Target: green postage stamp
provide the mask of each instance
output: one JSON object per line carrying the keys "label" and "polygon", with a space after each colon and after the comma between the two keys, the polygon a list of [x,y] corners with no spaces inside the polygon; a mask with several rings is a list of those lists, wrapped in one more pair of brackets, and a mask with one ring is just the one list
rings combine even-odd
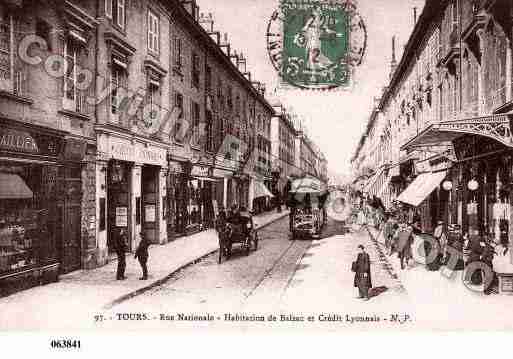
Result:
{"label": "green postage stamp", "polygon": [[281,0],[279,9],[274,12],[268,26],[267,37],[267,48],[271,61],[281,77],[282,83],[305,89],[323,89],[346,88],[350,86],[354,67],[360,64],[365,53],[366,41],[366,31],[363,21],[356,11],[356,5],[350,1],[333,1]]}

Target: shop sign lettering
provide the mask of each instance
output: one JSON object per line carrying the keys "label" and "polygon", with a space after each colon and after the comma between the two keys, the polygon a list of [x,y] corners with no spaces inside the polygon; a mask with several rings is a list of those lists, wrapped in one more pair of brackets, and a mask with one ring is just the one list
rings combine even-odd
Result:
{"label": "shop sign lettering", "polygon": [[39,149],[37,144],[34,138],[29,134],[27,132],[10,129],[1,129],[0,136],[0,148],[3,149],[12,150],[30,153],[39,153]]}
{"label": "shop sign lettering", "polygon": [[113,156],[117,159],[136,162],[145,163],[165,164],[166,160],[166,155],[165,151],[155,151],[150,148],[144,148],[126,145],[124,144],[112,145],[112,152]]}
{"label": "shop sign lettering", "polygon": [[191,172],[192,177],[193,176],[204,177],[208,177],[209,171],[208,172],[208,167],[198,166],[194,166]]}

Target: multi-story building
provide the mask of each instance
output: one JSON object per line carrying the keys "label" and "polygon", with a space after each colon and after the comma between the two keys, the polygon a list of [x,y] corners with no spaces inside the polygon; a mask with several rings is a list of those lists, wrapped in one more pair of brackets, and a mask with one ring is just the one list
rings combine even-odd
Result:
{"label": "multi-story building", "polygon": [[275,114],[271,122],[271,143],[273,162],[273,166],[272,170],[275,175],[275,179],[274,184],[276,188],[274,190],[281,193],[289,178],[300,174],[300,170],[296,165],[295,140],[297,133],[291,116],[279,101],[274,100],[273,103]]}
{"label": "multi-story building", "polygon": [[[371,117],[367,130],[361,140],[352,162],[356,172],[363,172],[368,165],[377,178],[371,179],[376,185],[369,184],[375,194],[383,194],[389,201],[396,199],[421,213],[423,229],[430,232],[437,220],[458,224],[470,235],[490,233],[497,239],[511,238],[511,208],[513,193],[507,185],[511,180],[511,112],[513,108],[512,75],[513,6],[510,1],[473,1],[469,0],[433,1],[428,0],[417,22],[399,63],[393,58],[390,81]],[[376,147],[381,154],[375,154]]]}
{"label": "multi-story building", "polygon": [[317,154],[316,149],[313,143],[303,131],[299,130],[296,139],[296,164],[300,169],[303,175],[307,175],[315,177],[319,177],[316,172],[317,164]]}
{"label": "multi-story building", "polygon": [[89,265],[89,256],[96,248],[95,162],[96,146],[94,127],[96,117],[93,107],[86,100],[94,86],[95,79],[88,70],[95,68],[97,42],[97,18],[95,1],[82,1],[80,7],[69,1],[56,2],[52,7],[44,2],[4,1],[0,3],[0,295],[55,280],[59,273],[64,273]]}
{"label": "multi-story building", "polygon": [[[245,58],[232,53],[227,39],[214,30],[212,21],[201,20],[195,1],[169,1],[79,0],[46,3],[42,2],[9,1],[0,3],[0,232],[0,294],[56,278],[59,273],[102,266],[113,256],[113,244],[119,236],[128,236],[128,249],[135,250],[141,232],[153,243],[164,243],[178,235],[211,225],[216,204],[251,206],[254,184],[263,177],[269,179],[270,125],[273,109],[265,99],[263,86],[254,82],[245,67]],[[258,163],[249,165],[252,150],[258,153]]]}

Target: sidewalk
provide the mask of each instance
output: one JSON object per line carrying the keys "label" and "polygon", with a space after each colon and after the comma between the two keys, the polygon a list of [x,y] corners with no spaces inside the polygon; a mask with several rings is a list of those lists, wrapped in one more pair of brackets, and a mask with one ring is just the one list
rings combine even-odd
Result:
{"label": "sidewalk", "polygon": [[[118,261],[113,261],[102,267],[91,270],[81,270],[60,276],[59,282],[33,288],[0,299],[0,330],[8,328],[31,328],[35,325],[44,328],[48,328],[47,323],[53,323],[58,316],[58,322],[67,327],[77,321],[76,313],[81,313],[90,322],[95,314],[109,308],[114,304],[139,294],[163,282],[182,268],[218,250],[218,238],[215,230],[211,229],[188,236],[179,238],[165,245],[152,245],[149,249],[149,279],[145,281],[137,279],[141,276],[140,265],[131,253],[127,257],[126,276],[128,280],[118,281],[115,276]],[[254,218],[256,227],[261,228],[275,221],[288,215],[288,211],[284,210],[280,213],[273,212],[260,215]],[[64,313],[73,314],[66,317]]]}
{"label": "sidewalk", "polygon": [[[452,276],[445,275],[445,266],[438,271],[428,271],[423,264],[416,263],[407,269],[401,270],[397,253],[391,256],[385,255],[388,262],[405,288],[409,296],[414,304],[418,329],[481,330],[511,330],[513,326],[513,312],[506,310],[511,304],[511,296],[494,294],[487,295],[471,290],[464,285],[462,278],[462,271],[453,272]],[[384,240],[379,231],[369,226],[367,231],[385,253]],[[420,248],[421,244],[416,240],[411,248]]]}

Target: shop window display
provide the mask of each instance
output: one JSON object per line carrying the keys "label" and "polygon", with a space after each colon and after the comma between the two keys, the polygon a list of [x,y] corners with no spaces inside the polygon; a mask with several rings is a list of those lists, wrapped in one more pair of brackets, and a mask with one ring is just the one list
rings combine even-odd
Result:
{"label": "shop window display", "polygon": [[57,167],[19,164],[12,162],[0,162],[0,275],[16,272],[24,269],[57,261],[57,251],[54,233],[56,218],[55,184],[57,179]]}

